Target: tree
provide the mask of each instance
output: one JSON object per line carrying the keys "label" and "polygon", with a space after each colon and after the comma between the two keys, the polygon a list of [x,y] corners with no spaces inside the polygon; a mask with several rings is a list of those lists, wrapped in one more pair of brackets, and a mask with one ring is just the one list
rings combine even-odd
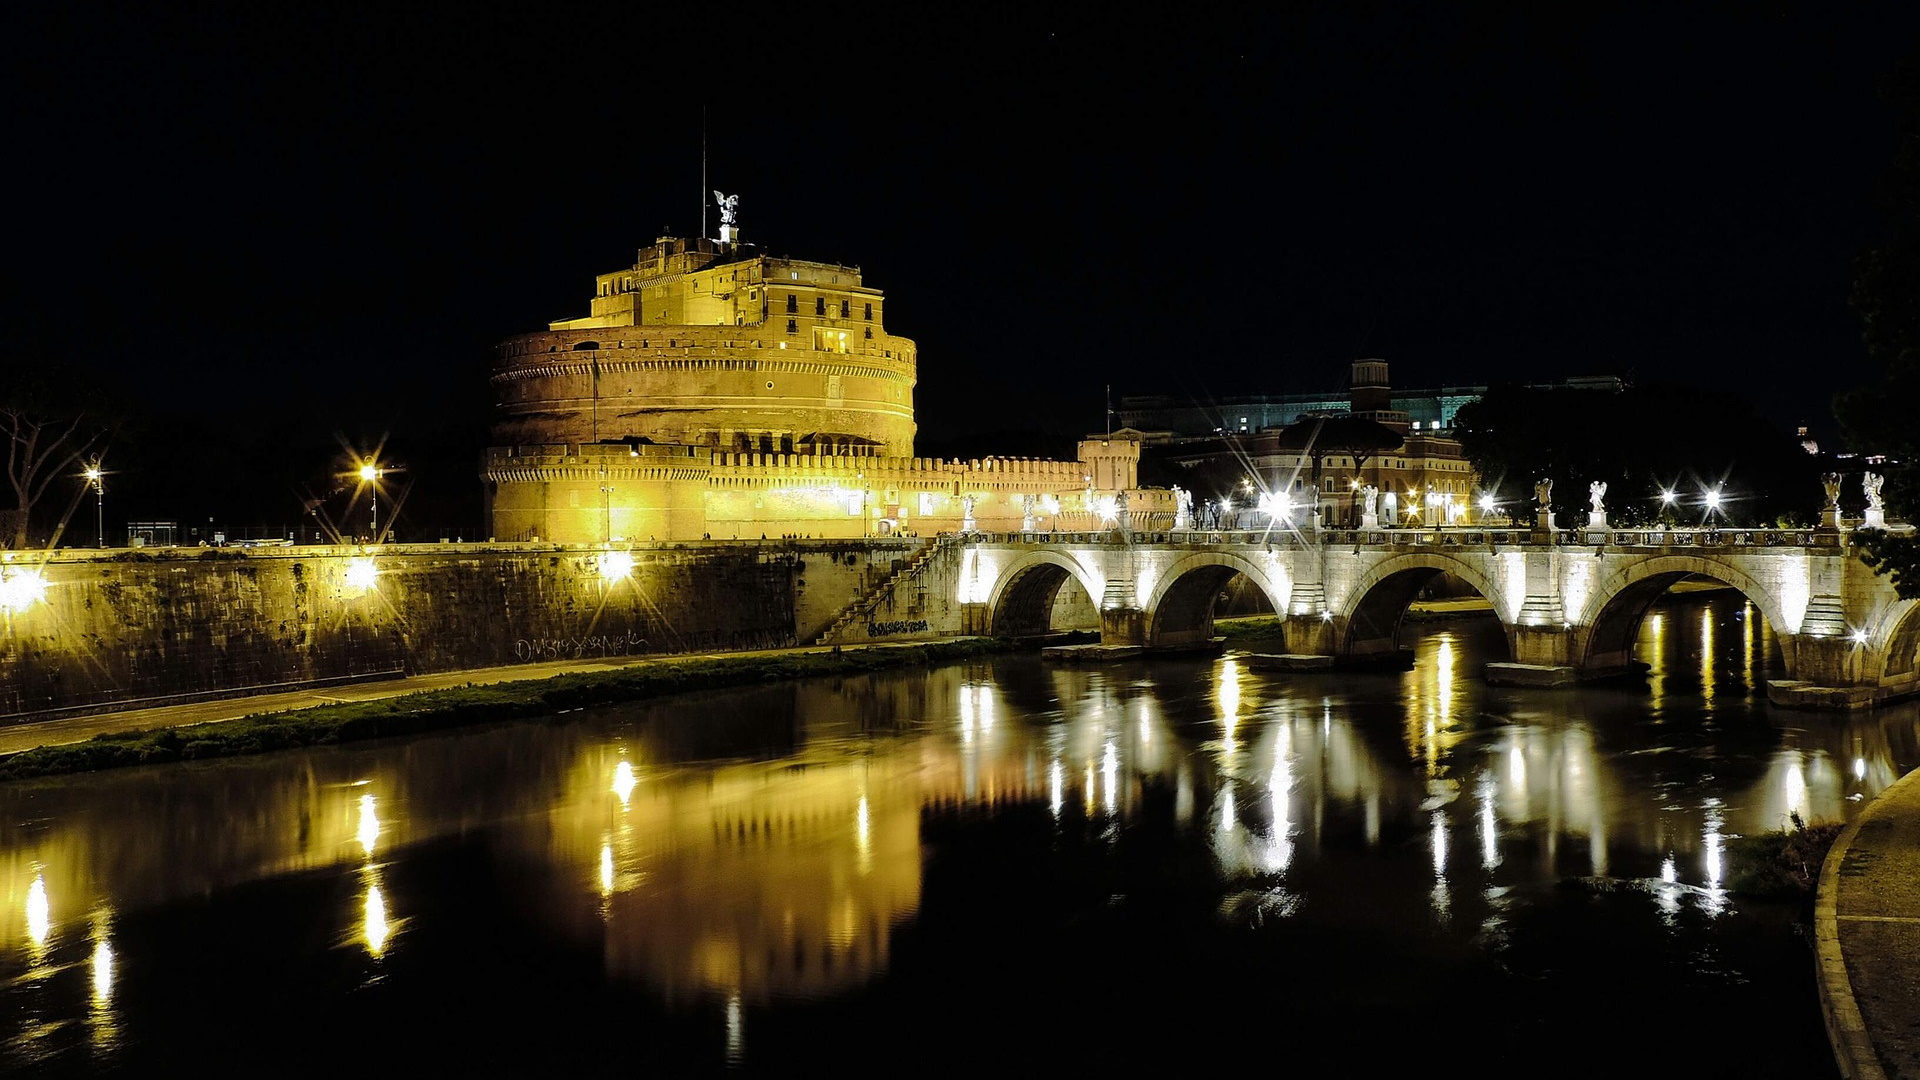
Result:
{"label": "tree", "polygon": [[[1920,56],[1904,62],[1882,88],[1896,116],[1896,148],[1884,197],[1891,227],[1887,241],[1857,258],[1848,302],[1861,321],[1866,353],[1883,367],[1880,381],[1836,395],[1833,407],[1849,448],[1861,455],[1885,459],[1875,467],[1886,478],[1882,491],[1890,515],[1909,521],[1920,507],[1920,434],[1910,415],[1920,399]],[[1864,559],[1879,573],[1890,574],[1900,598],[1920,598],[1920,544],[1897,534],[1868,531],[1857,538]]]}
{"label": "tree", "polygon": [[111,429],[105,421],[84,409],[60,409],[42,391],[20,391],[10,402],[0,405],[0,438],[6,441],[6,478],[13,505],[0,511],[0,544],[13,549],[25,548],[37,534],[32,526],[34,510],[57,478],[72,478],[83,458],[105,446]]}
{"label": "tree", "polygon": [[[1585,521],[1590,482],[1607,483],[1606,507],[1611,524],[1633,526],[1665,519],[1680,523],[1707,521],[1702,494],[1718,485],[1726,500],[1715,520],[1730,524],[1812,524],[1820,504],[1819,464],[1791,435],[1760,417],[1750,403],[1733,394],[1673,384],[1647,383],[1618,391],[1497,386],[1456,414],[1455,431],[1468,458],[1500,504],[1513,509],[1516,520],[1533,519],[1535,481],[1553,480],[1553,509],[1563,521]],[[1662,491],[1674,491],[1677,504],[1670,510],[1660,497]]]}

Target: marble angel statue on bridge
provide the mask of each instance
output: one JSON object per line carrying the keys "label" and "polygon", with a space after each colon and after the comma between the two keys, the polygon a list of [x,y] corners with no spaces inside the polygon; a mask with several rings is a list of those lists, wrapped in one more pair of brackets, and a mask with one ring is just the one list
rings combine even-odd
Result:
{"label": "marble angel statue on bridge", "polygon": [[1822,475],[1822,481],[1828,501],[1828,509],[1833,510],[1838,510],[1842,483],[1842,474],[1835,472],[1830,472]]}
{"label": "marble angel statue on bridge", "polygon": [[1869,511],[1876,511],[1883,510],[1884,506],[1881,491],[1884,478],[1878,474],[1867,472],[1862,477],[1863,486],[1867,500],[1867,507]]}
{"label": "marble angel statue on bridge", "polygon": [[1609,484],[1602,481],[1592,481],[1589,486],[1589,496],[1592,513],[1599,514],[1604,512],[1603,500]]}
{"label": "marble angel statue on bridge", "polygon": [[1550,477],[1536,481],[1535,487],[1535,499],[1538,506],[1544,510],[1549,508],[1553,482]]}

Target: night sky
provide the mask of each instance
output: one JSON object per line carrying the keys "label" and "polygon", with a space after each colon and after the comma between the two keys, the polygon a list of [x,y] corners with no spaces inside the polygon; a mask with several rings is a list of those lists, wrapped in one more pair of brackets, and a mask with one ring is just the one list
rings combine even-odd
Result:
{"label": "night sky", "polygon": [[412,522],[477,523],[490,345],[587,310],[593,280],[662,234],[694,235],[711,188],[738,194],[745,237],[773,254],[856,264],[888,296],[887,326],[920,343],[917,403],[923,445],[1036,430],[1066,437],[1102,428],[1104,396],[1341,390],[1354,357],[1385,357],[1400,387],[1605,374],[1741,386],[1773,421],[1831,437],[1830,394],[1874,377],[1845,301],[1851,259],[1887,232],[1877,194],[1893,152],[1893,118],[1875,87],[1920,46],[1920,5],[1311,5],[1155,7],[1158,19],[1110,5],[781,6],[396,4],[14,4],[0,11],[7,98],[10,281],[0,313],[9,366],[51,365],[82,375],[142,418],[137,437],[118,446],[107,517],[288,521],[341,444],[386,446],[408,472]]}

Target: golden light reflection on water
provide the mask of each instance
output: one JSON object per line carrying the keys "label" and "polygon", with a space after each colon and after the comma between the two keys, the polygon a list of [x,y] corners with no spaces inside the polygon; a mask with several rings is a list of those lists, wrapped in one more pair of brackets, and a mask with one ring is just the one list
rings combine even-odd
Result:
{"label": "golden light reflection on water", "polygon": [[37,874],[28,889],[25,905],[26,928],[36,962],[42,957],[51,931],[51,908],[43,875]]}
{"label": "golden light reflection on water", "polygon": [[383,956],[388,946],[391,930],[389,923],[386,898],[377,871],[369,867],[365,873],[366,889],[362,899],[361,938],[369,954],[376,958]]}
{"label": "golden light reflection on water", "polygon": [[[484,825],[520,866],[553,865],[561,896],[546,917],[601,949],[611,978],[643,981],[670,996],[732,994],[743,1002],[840,992],[886,969],[892,931],[916,915],[927,854],[920,831],[1009,805],[1047,806],[1066,835],[1079,814],[1123,821],[1156,808],[1210,836],[1225,880],[1285,873],[1297,887],[1328,854],[1323,837],[1379,849],[1431,836],[1431,899],[1411,898],[1445,917],[1453,894],[1476,897],[1490,883],[1578,873],[1588,851],[1595,871],[1675,878],[1682,898],[1701,882],[1719,888],[1724,835],[1767,827],[1791,806],[1811,818],[1846,813],[1848,798],[1889,784],[1903,736],[1860,723],[1776,752],[1763,778],[1709,809],[1697,797],[1649,799],[1634,788],[1668,747],[1637,746],[1633,728],[1589,727],[1576,696],[1515,695],[1492,714],[1476,686],[1475,645],[1449,633],[1427,637],[1405,706],[1418,720],[1418,757],[1402,752],[1399,712],[1358,713],[1344,683],[1283,680],[1221,662],[1190,698],[1097,672],[1052,672],[1023,691],[935,670],[889,699],[848,707],[848,690],[822,687],[759,760],[739,760],[733,743],[696,741],[676,759],[644,742],[647,724],[566,733],[546,727],[508,744],[530,781],[511,793],[472,783],[472,740],[446,747],[427,739],[316,769],[264,761],[260,772],[166,819],[150,808],[182,800],[180,782],[126,777],[159,793],[146,803],[75,794],[42,832],[13,827],[3,861],[9,949],[63,949],[63,915],[126,898],[197,894],[207,880],[255,880],[324,863],[364,874],[334,908],[342,939],[386,959],[411,940],[400,914],[435,910],[424,898],[390,893],[371,859],[404,860],[416,842]],[[121,968],[140,972],[140,954],[101,934],[91,971],[108,997]],[[1066,772],[1083,770],[1084,802],[1066,803]],[[126,804],[143,808],[168,831],[143,833]],[[1214,723],[1231,717],[1232,753],[1221,754]],[[78,950],[68,957],[77,1003],[86,967]],[[1141,783],[1161,784],[1171,799],[1141,798]],[[647,762],[648,785],[639,788],[632,760]],[[1691,638],[1692,618],[1669,627]]]}
{"label": "golden light reflection on water", "polygon": [[1651,709],[1656,719],[1661,716],[1667,675],[1666,668],[1665,643],[1666,617],[1664,611],[1656,610],[1647,615],[1643,623],[1644,633],[1650,638],[1650,647],[1643,651],[1649,664],[1648,681]]}
{"label": "golden light reflection on water", "polygon": [[371,856],[380,833],[380,823],[375,807],[375,797],[369,793],[361,795],[358,802],[359,810],[358,825],[355,836],[365,855]]}
{"label": "golden light reflection on water", "polygon": [[1716,690],[1715,652],[1714,637],[1714,610],[1709,607],[1704,607],[1701,612],[1700,633],[1702,642],[1699,656],[1702,682],[1702,699],[1709,707],[1714,703]]}
{"label": "golden light reflection on water", "polygon": [[111,941],[111,918],[107,912],[96,913],[93,926],[94,947],[90,960],[90,991],[88,1010],[90,1040],[97,1058],[118,1049],[120,1041],[120,1025],[118,1011],[114,1003],[115,956]]}

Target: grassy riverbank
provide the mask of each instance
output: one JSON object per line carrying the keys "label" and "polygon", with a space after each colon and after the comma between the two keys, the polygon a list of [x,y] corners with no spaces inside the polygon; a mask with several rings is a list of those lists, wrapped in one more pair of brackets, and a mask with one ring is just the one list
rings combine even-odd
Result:
{"label": "grassy riverbank", "polygon": [[0,781],[139,765],[244,755],[310,746],[417,734],[501,720],[538,718],[577,708],[648,699],[686,691],[727,688],[801,678],[855,674],[916,666],[927,667],[975,657],[1033,649],[1036,645],[989,638],[858,647],[826,652],[751,653],[727,656],[651,658],[622,668],[532,680],[428,691],[371,701],[324,705],[212,723],[105,734],[83,742],[31,749],[0,760]]}

